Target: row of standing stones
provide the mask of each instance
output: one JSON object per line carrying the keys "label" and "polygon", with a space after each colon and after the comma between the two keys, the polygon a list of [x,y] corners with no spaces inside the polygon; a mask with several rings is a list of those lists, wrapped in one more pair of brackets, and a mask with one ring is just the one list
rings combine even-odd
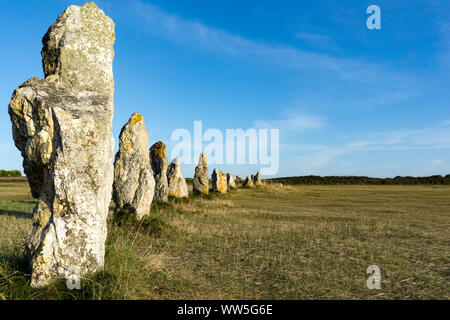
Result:
{"label": "row of standing stones", "polygon": [[[181,169],[178,156],[168,165],[167,149],[166,145],[160,141],[152,145],[149,153],[148,136],[143,117],[138,113],[134,113],[122,129],[119,138],[119,150],[116,155],[114,167],[113,199],[116,205],[116,210],[126,209],[136,215],[137,219],[141,219],[150,212],[152,200],[167,202],[169,197],[178,198],[188,198],[189,194],[187,184]],[[209,194],[209,177],[206,153],[201,153],[193,180],[193,192],[199,194]],[[232,173],[224,174],[220,169],[214,169],[212,176],[212,190],[221,193],[225,193],[229,190],[237,188]],[[247,178],[243,185],[247,187],[262,185],[259,172],[257,174]]]}
{"label": "row of standing stones", "polygon": [[[32,78],[21,85],[14,91],[8,109],[12,125],[13,139],[23,158],[24,171],[27,176],[32,196],[39,199],[34,209],[32,230],[26,242],[25,249],[31,265],[31,287],[44,287],[56,279],[71,279],[101,270],[104,265],[107,218],[112,196],[117,208],[131,208],[139,220],[149,213],[152,200],[167,201],[169,196],[183,198],[188,196],[188,189],[177,157],[169,166],[164,143],[158,141],[149,149],[147,132],[142,115],[135,113],[123,127],[119,139],[119,150],[114,158],[114,140],[112,131],[114,84],[112,66],[114,55],[113,45],[115,40],[114,22],[93,2],[88,2],[81,6],[69,6],[49,28],[43,39],[42,62],[45,79]],[[206,155],[202,153],[193,180],[194,192],[208,194],[209,188]],[[213,189],[222,192],[237,187],[231,174],[225,175],[216,168],[212,176]],[[244,186],[259,185],[261,181],[258,173],[245,181]]]}

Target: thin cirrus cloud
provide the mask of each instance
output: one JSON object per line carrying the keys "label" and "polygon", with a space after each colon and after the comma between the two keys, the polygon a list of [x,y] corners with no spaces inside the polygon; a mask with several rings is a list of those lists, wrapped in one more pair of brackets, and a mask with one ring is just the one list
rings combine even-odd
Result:
{"label": "thin cirrus cloud", "polygon": [[[395,151],[445,149],[450,149],[450,121],[445,121],[434,126],[427,128],[403,131],[394,131],[374,133],[369,135],[372,139],[356,140],[348,143],[342,146],[310,145],[281,145],[279,150],[293,152],[304,153],[294,158],[299,165],[302,171],[307,172],[328,165],[337,157],[359,151]],[[440,166],[443,162],[440,158],[432,162],[433,168]]]}
{"label": "thin cirrus cloud", "polygon": [[259,128],[274,129],[278,129],[285,132],[298,132],[310,129],[317,129],[322,128],[327,124],[324,118],[320,116],[314,115],[299,114],[290,112],[286,112],[282,119],[274,120],[257,120],[253,122],[254,127]]}
{"label": "thin cirrus cloud", "polygon": [[320,34],[315,33],[299,32],[295,32],[295,37],[300,40],[304,41],[311,44],[312,45],[317,45],[322,46],[330,43],[330,38],[327,36]]}
{"label": "thin cirrus cloud", "polygon": [[[135,0],[130,7],[134,16],[142,22],[147,32],[164,38],[179,44],[221,54],[248,59],[255,63],[268,64],[293,70],[299,70],[322,71],[334,74],[339,80],[349,80],[366,83],[376,83],[384,85],[389,82],[394,87],[408,87],[413,79],[409,76],[394,72],[380,65],[368,62],[361,59],[336,57],[322,53],[300,49],[280,44],[268,44],[250,39],[213,27],[204,24],[198,21],[185,19],[168,13],[156,6]],[[303,33],[297,33],[300,37],[324,41],[325,37]]]}

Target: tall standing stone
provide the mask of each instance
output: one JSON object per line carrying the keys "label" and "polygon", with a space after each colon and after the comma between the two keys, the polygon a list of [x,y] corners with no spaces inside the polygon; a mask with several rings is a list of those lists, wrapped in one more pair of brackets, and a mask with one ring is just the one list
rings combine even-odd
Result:
{"label": "tall standing stone", "polygon": [[236,186],[235,181],[232,174],[230,173],[228,173],[227,176],[227,188],[230,189],[236,189]]}
{"label": "tall standing stone", "polygon": [[168,163],[167,152],[167,147],[161,140],[152,145],[150,149],[150,154],[151,166],[153,170],[155,181],[155,191],[154,200],[166,202],[168,201],[168,192],[169,192],[167,176]]}
{"label": "tall standing stone", "polygon": [[187,184],[183,176],[182,170],[181,170],[179,157],[176,157],[169,166],[167,175],[169,188],[169,196],[177,198],[188,198],[188,189]]}
{"label": "tall standing stone", "polygon": [[148,133],[146,129],[143,117],[138,113],[134,113],[122,129],[119,138],[119,150],[115,156],[114,172],[113,197],[117,210],[126,209],[137,215],[136,216],[138,220],[150,213],[150,209],[154,194],[155,182],[150,163],[148,139]]}
{"label": "tall standing stone", "polygon": [[45,79],[31,78],[14,91],[8,110],[12,124],[14,142],[24,158],[23,164],[33,195],[40,198],[34,210],[33,227],[26,246],[31,265],[31,286],[41,288],[57,278],[68,279],[99,270],[104,266],[105,243],[107,233],[106,222],[111,196],[113,175],[114,140],[112,134],[112,121],[114,109],[113,99],[114,87],[112,70],[114,34],[114,23],[92,1],[81,6],[70,6],[58,18],[43,38],[42,59]]}
{"label": "tall standing stone", "polygon": [[200,154],[198,166],[195,169],[195,174],[193,180],[193,188],[194,192],[202,194],[208,194],[209,192],[209,186],[208,171],[207,158],[206,154],[203,152]]}
{"label": "tall standing stone", "polygon": [[226,193],[227,191],[227,178],[225,174],[220,170],[216,168],[216,169],[213,170],[212,177],[212,189],[213,191],[217,191],[221,193]]}

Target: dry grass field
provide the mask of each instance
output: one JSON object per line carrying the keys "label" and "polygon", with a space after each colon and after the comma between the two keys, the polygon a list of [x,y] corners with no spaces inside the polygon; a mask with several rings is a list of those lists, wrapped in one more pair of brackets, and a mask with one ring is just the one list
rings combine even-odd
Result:
{"label": "dry grass field", "polygon": [[[214,194],[207,197],[193,197],[188,200],[172,201],[167,204],[154,203],[150,217],[140,223],[131,219],[110,217],[105,271],[83,279],[83,289],[70,291],[61,282],[42,290],[31,289],[23,257],[23,245],[31,225],[31,214],[34,204],[25,181],[10,181],[2,179],[0,183],[0,299],[285,299],[450,299],[450,186],[444,186],[280,186],[269,185],[253,189],[242,189],[223,195]],[[375,264],[381,268],[381,290],[370,290],[366,287],[367,267]]]}

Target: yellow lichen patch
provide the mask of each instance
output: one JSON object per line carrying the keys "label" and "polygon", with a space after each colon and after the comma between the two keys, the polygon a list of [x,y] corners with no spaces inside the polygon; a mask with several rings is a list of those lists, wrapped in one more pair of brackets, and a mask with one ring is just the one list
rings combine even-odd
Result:
{"label": "yellow lichen patch", "polygon": [[155,153],[155,157],[158,158],[164,158],[165,149],[165,145],[160,141],[156,143],[155,143],[153,147],[153,149]]}
{"label": "yellow lichen patch", "polygon": [[128,149],[132,147],[132,143],[128,141],[126,144],[126,148]]}
{"label": "yellow lichen patch", "polygon": [[134,124],[140,123],[139,122],[143,119],[142,115],[136,112],[136,113],[133,114],[130,119],[131,119],[131,123]]}

